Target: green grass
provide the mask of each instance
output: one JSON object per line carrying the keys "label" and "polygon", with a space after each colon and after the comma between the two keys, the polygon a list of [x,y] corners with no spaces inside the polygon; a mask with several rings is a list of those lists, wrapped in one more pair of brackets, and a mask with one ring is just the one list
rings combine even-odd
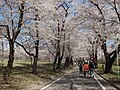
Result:
{"label": "green grass", "polygon": [[[118,77],[118,66],[113,65],[112,67],[113,73],[104,74],[103,71],[104,73],[104,69],[102,64],[98,64],[98,68],[97,71],[101,76],[105,78],[111,82],[119,88],[120,88],[120,77]],[[119,74],[120,76],[120,71]],[[120,66],[119,67],[120,69]]]}
{"label": "green grass", "polygon": [[[25,87],[38,82],[39,81],[47,81],[52,80],[52,79],[57,77],[63,74],[64,73],[63,71],[55,72],[52,70],[52,62],[38,62],[38,74],[36,75],[34,75],[31,73],[32,69],[31,62],[27,60],[15,60],[14,63],[11,78],[10,76],[10,80],[9,84],[5,84],[5,82],[3,80],[3,72],[5,68],[1,66],[0,67],[0,90],[19,90],[23,88],[25,88]],[[7,60],[4,61],[4,66],[8,65],[7,64]]]}
{"label": "green grass", "polygon": [[[118,66],[114,65],[112,67],[113,73],[110,73],[116,77],[118,76]],[[104,72],[104,68],[106,67],[103,67],[103,64],[98,64],[98,69],[100,72]],[[119,75],[120,73],[120,65],[119,67]]]}

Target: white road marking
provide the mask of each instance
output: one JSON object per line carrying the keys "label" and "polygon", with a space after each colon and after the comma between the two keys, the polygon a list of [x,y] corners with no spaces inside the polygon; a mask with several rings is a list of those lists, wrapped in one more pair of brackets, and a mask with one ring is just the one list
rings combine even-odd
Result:
{"label": "white road marking", "polygon": [[104,90],[106,90],[104,86],[100,83],[96,77],[94,76],[95,79],[102,88]]}
{"label": "white road marking", "polygon": [[[59,80],[65,76],[71,73],[72,71],[73,73],[73,70],[69,72],[59,78],[47,85],[40,89],[40,90],[44,90]],[[94,74],[94,77],[97,82],[101,87],[103,90],[107,90],[106,89],[99,81],[95,76]],[[116,90],[116,89],[115,88],[115,90]]]}
{"label": "white road marking", "polygon": [[104,89],[102,90],[107,90],[105,89],[110,90],[108,89],[112,90],[110,89],[114,90],[118,90],[116,88],[110,85],[111,86],[104,87],[98,80],[99,79],[101,79],[105,81],[103,82],[108,82],[102,78],[98,75],[99,76],[98,79],[95,77],[96,81],[100,84],[101,84],[100,86]]}
{"label": "white road marking", "polygon": [[52,85],[52,84],[56,82],[65,76],[71,73],[72,71],[73,73],[73,70],[69,72],[57,79],[51,83],[47,85],[40,89],[41,90],[43,90],[47,88]]}

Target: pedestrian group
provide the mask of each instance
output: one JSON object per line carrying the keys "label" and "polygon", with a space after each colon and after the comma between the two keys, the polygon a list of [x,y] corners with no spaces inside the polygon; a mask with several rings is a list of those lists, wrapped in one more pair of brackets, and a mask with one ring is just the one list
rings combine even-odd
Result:
{"label": "pedestrian group", "polygon": [[88,59],[84,60],[85,59],[81,60],[78,60],[77,63],[79,67],[79,74],[82,73],[83,73],[84,77],[87,77],[88,74],[90,77],[94,77],[94,73],[95,67],[94,62],[91,60],[86,60]]}

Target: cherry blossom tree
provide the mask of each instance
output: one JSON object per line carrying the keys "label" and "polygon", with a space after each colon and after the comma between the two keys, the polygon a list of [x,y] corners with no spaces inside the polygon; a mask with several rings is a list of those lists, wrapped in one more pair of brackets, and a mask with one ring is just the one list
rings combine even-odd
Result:
{"label": "cherry blossom tree", "polygon": [[1,5],[1,10],[2,12],[0,13],[2,17],[1,18],[0,28],[2,29],[3,33],[2,33],[5,38],[7,38],[7,39],[9,43],[9,58],[8,62],[4,76],[4,80],[8,80],[9,77],[12,69],[14,58],[14,43],[16,40],[23,26],[24,21],[25,5],[25,1],[21,0],[23,1],[13,1],[15,2],[7,0],[2,0]]}

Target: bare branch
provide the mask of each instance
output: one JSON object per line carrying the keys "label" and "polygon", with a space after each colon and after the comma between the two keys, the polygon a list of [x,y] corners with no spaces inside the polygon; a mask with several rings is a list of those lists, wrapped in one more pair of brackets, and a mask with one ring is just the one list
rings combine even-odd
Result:
{"label": "bare branch", "polygon": [[0,27],[5,27],[7,32],[8,38],[9,41],[11,39],[9,30],[9,26],[7,25],[0,25]]}
{"label": "bare branch", "polygon": [[24,46],[16,41],[14,42],[24,49],[25,52],[29,55],[34,57],[35,55],[31,53],[28,51],[27,50]]}

